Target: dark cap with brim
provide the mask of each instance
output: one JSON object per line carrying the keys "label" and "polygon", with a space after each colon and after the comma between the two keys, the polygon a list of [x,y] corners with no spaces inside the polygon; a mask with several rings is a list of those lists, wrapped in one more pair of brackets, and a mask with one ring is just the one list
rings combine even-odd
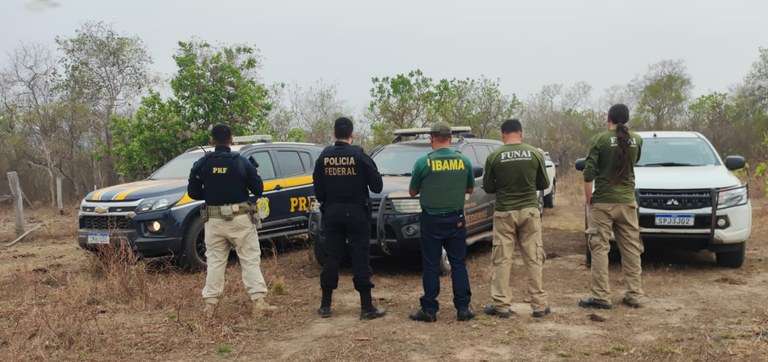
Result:
{"label": "dark cap with brim", "polygon": [[445,136],[450,136],[452,135],[450,126],[447,125],[443,123],[440,123],[433,125],[430,130],[430,135]]}

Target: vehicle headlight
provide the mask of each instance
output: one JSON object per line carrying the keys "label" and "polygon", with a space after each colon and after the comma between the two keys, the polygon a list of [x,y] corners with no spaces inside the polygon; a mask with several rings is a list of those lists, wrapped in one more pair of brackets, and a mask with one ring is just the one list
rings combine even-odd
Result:
{"label": "vehicle headlight", "polygon": [[136,207],[135,212],[140,213],[152,211],[157,211],[167,209],[173,205],[181,199],[183,195],[174,195],[176,196],[161,197],[145,199]]}
{"label": "vehicle headlight", "polygon": [[747,186],[742,186],[740,187],[734,188],[720,191],[718,198],[718,209],[723,209],[738,206],[745,205],[748,201],[748,190]]}
{"label": "vehicle headlight", "polygon": [[408,199],[390,199],[394,210],[399,213],[418,213],[422,212],[419,199],[410,198]]}

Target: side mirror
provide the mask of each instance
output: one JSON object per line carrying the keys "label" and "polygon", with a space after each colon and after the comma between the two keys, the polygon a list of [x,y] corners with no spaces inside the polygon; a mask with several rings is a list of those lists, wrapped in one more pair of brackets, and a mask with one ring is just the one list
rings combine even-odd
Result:
{"label": "side mirror", "polygon": [[733,171],[741,169],[745,167],[746,163],[745,159],[743,156],[733,155],[731,156],[727,156],[725,160],[725,165],[727,169]]}
{"label": "side mirror", "polygon": [[484,171],[483,167],[475,166],[472,171],[473,171],[473,174],[474,178],[479,178],[483,176],[484,175]]}
{"label": "side mirror", "polygon": [[581,171],[583,171],[586,165],[586,159],[584,158],[580,158],[575,161],[575,166],[576,170]]}
{"label": "side mirror", "polygon": [[259,168],[259,163],[252,157],[254,156],[249,156],[248,159],[251,164],[256,168]]}

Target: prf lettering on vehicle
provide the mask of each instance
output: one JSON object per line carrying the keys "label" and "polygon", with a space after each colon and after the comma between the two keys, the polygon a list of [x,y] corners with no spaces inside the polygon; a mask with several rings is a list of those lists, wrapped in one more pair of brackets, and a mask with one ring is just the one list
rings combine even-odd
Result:
{"label": "prf lettering on vehicle", "polygon": [[464,162],[460,159],[433,160],[428,159],[427,162],[428,165],[433,172],[451,171],[464,170],[466,169]]}
{"label": "prf lettering on vehicle", "polygon": [[356,168],[356,162],[354,156],[335,156],[331,157],[324,157],[323,161],[325,176],[353,176],[357,175]]}
{"label": "prf lettering on vehicle", "polygon": [[291,197],[290,200],[290,212],[306,212],[310,210],[308,208],[309,204],[309,198],[307,197]]}
{"label": "prf lettering on vehicle", "polygon": [[226,174],[228,169],[227,167],[213,167],[212,169],[212,173],[215,174]]}
{"label": "prf lettering on vehicle", "polygon": [[526,161],[531,160],[533,156],[531,150],[517,150],[513,151],[501,152],[500,157],[502,163],[506,162],[517,161]]}

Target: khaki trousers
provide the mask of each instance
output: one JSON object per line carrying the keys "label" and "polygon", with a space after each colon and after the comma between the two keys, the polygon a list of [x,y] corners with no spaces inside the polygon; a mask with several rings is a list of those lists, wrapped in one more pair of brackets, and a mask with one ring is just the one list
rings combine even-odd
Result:
{"label": "khaki trousers", "polygon": [[525,209],[501,212],[494,212],[493,229],[492,265],[491,296],[494,307],[499,310],[509,309],[512,303],[511,291],[509,283],[515,248],[519,248],[528,276],[528,291],[531,297],[531,305],[534,310],[542,310],[548,306],[547,295],[542,286],[542,270],[545,257],[542,240],[540,211],[534,207]]}
{"label": "khaki trousers", "polygon": [[218,218],[210,218],[205,225],[205,236],[207,267],[206,283],[201,294],[206,303],[216,304],[223,291],[225,283],[225,273],[230,251],[234,246],[241,268],[242,280],[246,290],[252,300],[263,298],[267,292],[267,287],[260,268],[260,246],[256,226],[251,222],[249,214],[235,216],[231,221]]}
{"label": "khaki trousers", "polygon": [[610,240],[613,233],[621,255],[622,270],[627,287],[626,296],[631,297],[643,296],[641,275],[642,271],[641,258],[644,248],[640,235],[636,204],[620,204],[599,203],[591,205],[591,213],[588,242],[591,254],[591,264],[592,282],[591,291],[594,298],[610,301],[609,268],[609,260]]}

